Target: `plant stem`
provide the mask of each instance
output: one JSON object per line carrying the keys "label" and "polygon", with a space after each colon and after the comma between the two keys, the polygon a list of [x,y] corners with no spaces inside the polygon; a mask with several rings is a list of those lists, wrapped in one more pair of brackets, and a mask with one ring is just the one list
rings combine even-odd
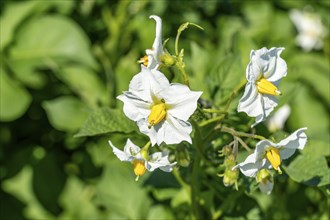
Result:
{"label": "plant stem", "polygon": [[222,116],[218,116],[207,120],[200,123],[199,126],[202,127],[207,125],[213,122],[221,121],[225,116],[226,115],[220,115]]}
{"label": "plant stem", "polygon": [[190,186],[186,183],[185,182],[182,178],[179,172],[178,168],[174,168],[172,172],[173,172],[173,174],[178,182],[188,193],[189,195],[190,193]]}
{"label": "plant stem", "polygon": [[237,137],[246,137],[256,139],[263,140],[266,138],[264,137],[259,135],[247,133],[241,132],[239,132],[231,128],[230,128],[223,126],[219,126],[219,125],[214,128],[215,130],[220,129],[220,131],[224,132],[229,133],[234,136]]}
{"label": "plant stem", "polygon": [[204,112],[209,113],[216,113],[223,114],[227,114],[227,112],[223,110],[213,109],[200,109]]}
{"label": "plant stem", "polygon": [[[200,207],[199,203],[200,199],[199,200],[200,188],[200,178],[201,178],[199,174],[200,167],[201,157],[200,153],[196,153],[192,171],[191,184],[191,196],[192,208],[193,218],[196,220],[202,219],[202,217],[200,211]],[[202,149],[202,140],[200,132],[199,127],[195,121],[191,121],[195,129],[195,135],[194,139],[193,144],[197,149]]]}
{"label": "plant stem", "polygon": [[184,68],[184,64],[179,56],[178,58],[177,56],[176,66],[179,70],[183,76],[184,80],[184,82],[189,88],[189,79],[186,72]]}

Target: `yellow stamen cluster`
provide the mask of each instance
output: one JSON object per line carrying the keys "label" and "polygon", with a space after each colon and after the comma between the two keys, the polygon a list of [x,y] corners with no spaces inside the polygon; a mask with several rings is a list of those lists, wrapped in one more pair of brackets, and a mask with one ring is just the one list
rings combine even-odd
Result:
{"label": "yellow stamen cluster", "polygon": [[280,149],[272,147],[266,150],[266,157],[271,164],[273,168],[279,172],[280,175],[282,172],[279,166],[280,166],[281,162],[281,160],[279,150]]}
{"label": "yellow stamen cluster", "polygon": [[152,106],[150,114],[148,118],[148,127],[149,129],[153,126],[157,124],[163,120],[166,116],[166,107],[165,103],[161,102],[163,103],[156,104]]}
{"label": "yellow stamen cluster", "polygon": [[138,63],[142,64],[141,63],[145,66],[147,67],[148,65],[148,57],[146,54],[145,56],[139,59],[138,62]]}
{"label": "yellow stamen cluster", "polygon": [[136,180],[138,180],[139,176],[142,176],[145,172],[146,171],[145,162],[142,160],[133,160],[134,172],[137,177]]}
{"label": "yellow stamen cluster", "polygon": [[281,95],[281,93],[276,86],[264,78],[262,78],[256,82],[257,88],[259,92],[263,94],[274,95]]}

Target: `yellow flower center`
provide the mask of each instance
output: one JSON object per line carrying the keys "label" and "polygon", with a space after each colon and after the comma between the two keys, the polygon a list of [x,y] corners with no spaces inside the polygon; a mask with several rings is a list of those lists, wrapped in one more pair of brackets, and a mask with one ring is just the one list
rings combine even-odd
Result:
{"label": "yellow flower center", "polygon": [[149,129],[153,126],[157,124],[163,120],[166,116],[166,106],[164,102],[161,103],[157,104],[156,104],[152,106],[150,114],[148,117],[148,127]]}
{"label": "yellow flower center", "polygon": [[133,160],[134,172],[137,177],[136,181],[137,179],[138,181],[139,176],[142,176],[144,174],[146,170],[145,163],[143,160]]}
{"label": "yellow flower center", "polygon": [[143,65],[147,67],[148,65],[148,56],[146,55],[143,57],[139,59],[141,60],[138,60],[138,63],[142,63]]}
{"label": "yellow flower center", "polygon": [[279,172],[280,175],[282,172],[279,166],[280,166],[281,162],[280,154],[279,153],[279,149],[277,148],[271,147],[270,149],[266,150],[266,157],[271,164],[273,168]]}
{"label": "yellow flower center", "polygon": [[264,78],[262,78],[256,82],[257,88],[259,92],[263,94],[274,95],[281,95],[281,93],[274,84],[273,84]]}

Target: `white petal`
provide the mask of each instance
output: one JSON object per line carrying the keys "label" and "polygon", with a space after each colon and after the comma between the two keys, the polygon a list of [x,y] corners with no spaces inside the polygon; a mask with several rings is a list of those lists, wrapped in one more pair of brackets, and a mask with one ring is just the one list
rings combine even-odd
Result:
{"label": "white petal", "polygon": [[169,89],[163,93],[166,93],[161,97],[163,97],[168,108],[168,113],[175,117],[185,121],[187,121],[192,114],[193,114],[197,107],[197,101],[201,95],[203,93],[201,92],[194,92],[190,90],[188,86],[180,84],[171,84]]}
{"label": "white petal", "polygon": [[277,81],[286,76],[287,72],[287,65],[285,61],[280,57],[281,52],[285,49],[283,48],[276,48],[274,47],[270,49],[267,54],[269,59],[268,68],[266,69],[265,70],[263,74],[266,79],[271,82],[273,82]]}
{"label": "white petal", "polygon": [[289,136],[277,144],[277,148],[278,146],[280,149],[280,153],[281,159],[286,159],[290,157],[294,154],[295,150],[298,149],[302,150],[307,142],[307,136],[305,132],[306,129],[307,131],[307,128],[301,128],[297,130]]}
{"label": "white petal", "polygon": [[256,118],[255,123],[250,127],[253,127],[263,121],[264,121],[277,105],[278,101],[276,97],[274,96],[264,94],[260,94],[261,98],[261,99],[262,110],[259,115],[256,116]]}
{"label": "white petal", "polygon": [[246,73],[246,79],[250,82],[255,83],[255,81],[259,79],[262,73],[262,71],[259,66],[257,62],[253,61],[255,60],[256,52],[255,50],[251,50],[250,55],[250,61],[248,65],[247,64]]}
{"label": "white petal", "polygon": [[265,194],[270,195],[273,189],[274,183],[272,181],[268,180],[267,179],[266,183],[260,182],[259,184],[259,188],[261,192]]}
{"label": "white petal", "polygon": [[127,139],[126,146],[125,144],[124,151],[125,153],[132,156],[136,158],[139,155],[141,148],[136,145],[129,139]]}
{"label": "white petal", "polygon": [[134,121],[137,121],[148,116],[150,113],[151,103],[149,103],[147,102],[130,92],[124,92],[124,94],[118,96],[117,99],[121,100],[124,103],[123,110],[126,116],[130,119]]}
{"label": "white petal", "polygon": [[114,146],[110,140],[109,139],[109,143],[112,148],[114,154],[118,157],[120,161],[132,161],[133,157],[132,159],[131,155],[125,152],[120,150]]}
{"label": "white petal", "polygon": [[284,125],[288,118],[291,112],[291,109],[289,105],[287,104],[285,104],[276,111],[273,116],[270,117],[266,122],[268,129],[273,132],[277,130],[280,130],[284,128]]}
{"label": "white petal", "polygon": [[163,52],[162,39],[162,22],[161,18],[155,15],[151,15],[153,16],[148,17],[154,19],[156,22],[156,34],[155,39],[153,43],[152,49],[148,49],[147,48],[146,53],[148,56],[148,68],[151,69],[157,69],[158,65],[160,64],[159,57]]}
{"label": "white petal", "polygon": [[157,142],[157,133],[156,128],[160,129],[159,128],[158,126],[162,124],[163,122],[160,123],[154,126],[152,126],[149,130],[148,125],[148,123],[147,118],[143,118],[145,119],[140,119],[137,123],[138,126],[141,133],[146,134],[150,139],[152,146],[154,146]]}
{"label": "white petal", "polygon": [[276,144],[266,139],[264,140],[259,141],[256,145],[255,152],[254,151],[256,159],[257,160],[262,160],[264,158],[266,150],[271,147],[276,147]]}
{"label": "white petal", "polygon": [[157,144],[160,145],[163,141],[167,144],[177,144],[183,141],[188,141],[186,142],[192,143],[191,139],[190,134],[192,130],[192,127],[190,123],[176,118],[168,114],[166,119],[162,125],[157,132]]}
{"label": "white petal", "polygon": [[170,84],[167,78],[160,71],[148,69],[148,68],[142,65],[141,66],[141,72],[134,76],[131,81],[129,85],[129,91],[137,96],[150,103],[153,101],[153,95],[160,93],[163,90],[167,90],[170,85]]}
{"label": "white petal", "polygon": [[172,165],[168,160],[168,153],[161,152],[157,152],[149,156],[149,160],[148,163],[147,168],[149,171],[153,171],[158,168],[166,172],[171,172],[173,167],[176,163],[172,163]]}
{"label": "white petal", "polygon": [[242,97],[239,101],[238,108],[238,112],[244,112],[251,117],[255,117],[259,115],[263,114],[263,110],[261,100],[261,94],[259,94],[257,89],[254,83],[252,83],[248,82],[245,87],[245,89],[244,93]]}
{"label": "white petal", "polygon": [[239,168],[242,173],[246,176],[251,177],[255,177],[256,174],[259,169],[261,169],[261,165],[260,162],[256,161],[256,158],[254,153],[252,154],[250,154],[246,159],[246,160],[241,163],[238,164],[231,169],[233,170]]}

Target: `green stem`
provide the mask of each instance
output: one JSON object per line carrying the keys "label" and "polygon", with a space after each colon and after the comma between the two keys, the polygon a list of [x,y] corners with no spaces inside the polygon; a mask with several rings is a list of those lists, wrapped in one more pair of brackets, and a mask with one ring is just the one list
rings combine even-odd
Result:
{"label": "green stem", "polygon": [[[202,219],[202,216],[200,212],[200,207],[199,202],[200,200],[199,196],[200,192],[200,169],[201,157],[200,153],[196,153],[196,154],[192,170],[191,185],[191,192],[192,190],[191,197],[192,207],[193,219],[197,220]],[[195,121],[191,121],[195,129],[195,134],[193,144],[197,149],[202,149],[202,144],[203,146],[201,135],[199,128],[199,127]]]}
{"label": "green stem", "polygon": [[214,122],[218,122],[222,120],[225,116],[226,115],[220,115],[222,116],[218,116],[207,120],[200,123],[199,126],[202,127],[203,127],[209,124]]}
{"label": "green stem", "polygon": [[259,135],[247,133],[241,132],[239,132],[231,128],[230,128],[223,126],[217,126],[214,128],[215,130],[220,129],[220,131],[225,132],[237,137],[246,137],[256,139],[263,140],[267,138],[264,137]]}
{"label": "green stem", "polygon": [[174,168],[173,171],[172,170],[174,176],[180,185],[187,191],[188,195],[190,195],[190,186],[186,183],[185,182],[182,178],[179,172],[178,168]]}
{"label": "green stem", "polygon": [[177,57],[176,66],[182,75],[184,79],[184,83],[189,87],[189,79],[186,72],[184,68],[184,65],[180,57]]}
{"label": "green stem", "polygon": [[227,112],[223,110],[213,109],[200,109],[204,112],[209,113],[216,113],[223,114],[227,114]]}

